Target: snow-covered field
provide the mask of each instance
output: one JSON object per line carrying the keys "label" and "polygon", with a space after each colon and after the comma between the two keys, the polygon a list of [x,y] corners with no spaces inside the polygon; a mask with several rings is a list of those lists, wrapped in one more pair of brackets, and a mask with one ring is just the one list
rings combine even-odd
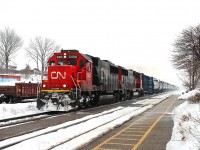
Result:
{"label": "snow-covered field", "polygon": [[199,150],[200,148],[200,89],[196,89],[194,90],[189,92],[181,95],[178,99],[181,100],[186,100],[185,102],[174,109],[172,117],[173,117],[174,125],[171,139],[168,143],[166,149],[169,150]]}
{"label": "snow-covered field", "polygon": [[[90,115],[86,117],[72,121],[61,124],[57,126],[51,127],[35,132],[21,136],[13,138],[0,142],[0,147],[1,147],[7,144],[14,143],[23,139],[31,138],[9,148],[7,149],[29,149],[31,144],[31,149],[48,149],[55,145],[61,143],[65,143],[65,144],[54,149],[77,149],[93,140],[99,136],[122,124],[138,114],[140,114],[168,97],[174,93],[170,93],[162,95],[153,97],[152,99],[148,99],[135,103],[138,104],[144,104],[139,107],[128,107],[117,109],[111,113],[105,115],[105,111],[100,114],[94,114],[99,116],[98,117],[91,119],[80,124],[78,124],[65,128],[56,131],[49,134],[41,135],[41,133],[45,133],[55,129],[61,126],[65,126],[85,119],[94,117],[94,115]],[[6,104],[10,107],[7,110],[5,105],[2,107],[0,109],[4,107],[4,114],[6,113],[10,114],[9,117],[16,114],[17,110],[19,109],[12,104]],[[36,104],[32,103],[32,106],[25,104],[21,107],[20,106],[22,116],[24,112],[29,112],[29,107],[32,114],[38,111],[34,108]],[[66,144],[65,141],[69,141]],[[24,106],[24,109],[21,108]],[[14,109],[17,109],[15,112]],[[90,132],[88,131],[93,130]]]}

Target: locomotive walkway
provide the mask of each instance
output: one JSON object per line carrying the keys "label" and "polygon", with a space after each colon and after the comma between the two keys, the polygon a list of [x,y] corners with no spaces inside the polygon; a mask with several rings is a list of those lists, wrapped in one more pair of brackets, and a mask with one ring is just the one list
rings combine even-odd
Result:
{"label": "locomotive walkway", "polygon": [[168,98],[167,99],[141,115],[136,117],[120,127],[113,130],[109,133],[97,139],[93,142],[81,149],[86,150],[92,149],[95,150],[149,150],[165,150],[167,142],[170,140],[172,132],[173,124],[171,113],[174,108],[184,102],[184,101],[177,100],[177,95],[176,97],[175,95]]}

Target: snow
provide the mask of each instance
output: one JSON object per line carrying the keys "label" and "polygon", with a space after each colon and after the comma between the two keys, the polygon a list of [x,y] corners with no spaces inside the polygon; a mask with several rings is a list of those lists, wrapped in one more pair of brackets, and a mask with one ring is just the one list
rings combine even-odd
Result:
{"label": "snow", "polygon": [[187,150],[191,149],[192,150],[196,150],[200,149],[200,105],[199,100],[200,102],[200,97],[198,97],[200,93],[200,89],[196,89],[194,90],[189,92],[181,95],[177,98],[180,100],[186,100],[185,102],[177,107],[173,110],[172,116],[174,123],[173,131],[172,134],[171,139],[168,143],[166,147],[166,150]]}
{"label": "snow", "polygon": [[[162,101],[171,95],[173,93],[167,93],[169,94],[164,94],[160,96],[156,96],[150,99],[148,99],[132,104],[144,104],[139,107],[137,105],[129,107],[118,107],[113,110],[109,110],[110,112],[106,111],[101,113],[87,116],[83,118],[72,121],[67,122],[56,126],[51,127],[41,130],[28,134],[20,136],[5,140],[0,142],[0,147],[4,146],[11,143],[15,143],[23,139],[29,139],[22,142],[6,149],[29,149],[31,144],[31,149],[49,149],[53,146],[62,143],[66,144],[56,147],[55,149],[76,149],[80,148],[86,144],[90,142],[96,138],[106,133],[112,129],[120,125],[129,120],[135,116],[138,115]],[[27,109],[22,109],[21,114],[29,111],[29,107],[34,114],[36,111],[34,102],[29,105],[25,104],[28,106],[23,105]],[[13,113],[15,108],[12,108],[12,103],[11,105],[7,104],[6,105],[11,108],[7,109],[4,106],[4,113],[8,112],[8,113],[12,114],[9,109],[13,109]],[[84,119],[84,123],[77,124],[77,122],[83,121]],[[53,130],[55,132],[49,132]],[[49,134],[43,134],[48,132]],[[18,108],[21,109],[23,106]],[[58,128],[62,127],[62,129]],[[92,130],[92,132],[88,131]]]}
{"label": "snow", "polygon": [[36,108],[36,102],[32,102],[30,103],[26,103],[10,104],[0,104],[0,120],[3,119],[18,117],[28,115],[40,113],[42,112],[40,111]]}
{"label": "snow", "polygon": [[195,89],[187,93],[183,94],[177,98],[180,100],[186,100],[190,98],[195,96],[196,94],[200,93],[200,90],[199,89]]}
{"label": "snow", "polygon": [[[155,96],[152,98],[133,103],[134,104],[142,104],[142,107],[125,107],[127,108],[119,107],[115,108],[113,113],[107,114],[108,110],[99,114],[92,115],[52,127],[47,128],[39,131],[6,140],[0,142],[0,147],[9,143],[16,143],[14,142],[29,138],[31,139],[27,140],[6,149],[30,149],[29,145],[31,144],[33,149],[49,149],[52,145],[56,145],[63,142],[68,141],[64,144],[54,148],[57,149],[77,149],[92,141],[98,137],[106,133],[116,127],[122,124],[133,117],[143,112],[152,107],[156,104],[160,102],[171,94],[163,94],[165,95]],[[172,113],[172,118],[174,122],[174,125],[172,134],[171,139],[166,146],[166,150],[196,150],[200,149],[200,103],[198,102],[194,103],[192,100],[200,93],[200,89],[195,89],[195,90],[182,94],[177,98],[180,100],[185,100],[185,102],[175,108]],[[10,118],[32,114],[41,113],[36,107],[36,102],[30,102],[32,103],[10,104],[0,104],[0,119]],[[81,121],[85,119],[85,122],[80,124],[75,124]],[[44,134],[54,130],[56,131],[46,135]],[[73,126],[64,128],[67,125],[73,125]],[[56,130],[60,127],[64,127],[62,129]],[[86,132],[92,129],[94,130],[91,132]],[[115,121],[111,121],[114,117]],[[77,136],[81,134],[84,135]],[[73,140],[69,140],[73,138]]]}

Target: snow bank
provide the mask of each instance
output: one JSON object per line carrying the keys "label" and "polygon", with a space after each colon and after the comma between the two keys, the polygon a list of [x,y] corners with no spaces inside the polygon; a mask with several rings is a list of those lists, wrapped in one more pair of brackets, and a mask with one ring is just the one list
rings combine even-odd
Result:
{"label": "snow bank", "polygon": [[191,91],[190,91],[187,93],[185,93],[178,97],[179,100],[187,100],[193,97],[198,94],[200,94],[200,89],[196,89]]}
{"label": "snow bank", "polygon": [[189,149],[196,150],[200,149],[200,103],[191,103],[191,99],[192,99],[197,95],[200,93],[199,89],[196,89],[180,96],[178,99],[181,100],[188,100],[174,109],[173,112],[172,119],[173,117],[174,125],[171,139],[168,143],[166,149],[169,150],[187,150]]}
{"label": "snow bank", "polygon": [[39,111],[36,107],[36,102],[31,102],[33,103],[28,103],[12,104],[1,104],[0,107],[0,119],[10,118],[17,117],[21,116],[34,114],[37,113],[41,113],[41,111]]}

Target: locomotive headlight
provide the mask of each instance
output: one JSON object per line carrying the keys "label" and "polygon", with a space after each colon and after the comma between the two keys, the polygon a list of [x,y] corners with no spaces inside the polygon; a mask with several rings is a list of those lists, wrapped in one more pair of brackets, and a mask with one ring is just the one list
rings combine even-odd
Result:
{"label": "locomotive headlight", "polygon": [[43,84],[44,89],[46,86],[46,84]]}
{"label": "locomotive headlight", "polygon": [[66,86],[66,84],[63,84],[64,89]]}

